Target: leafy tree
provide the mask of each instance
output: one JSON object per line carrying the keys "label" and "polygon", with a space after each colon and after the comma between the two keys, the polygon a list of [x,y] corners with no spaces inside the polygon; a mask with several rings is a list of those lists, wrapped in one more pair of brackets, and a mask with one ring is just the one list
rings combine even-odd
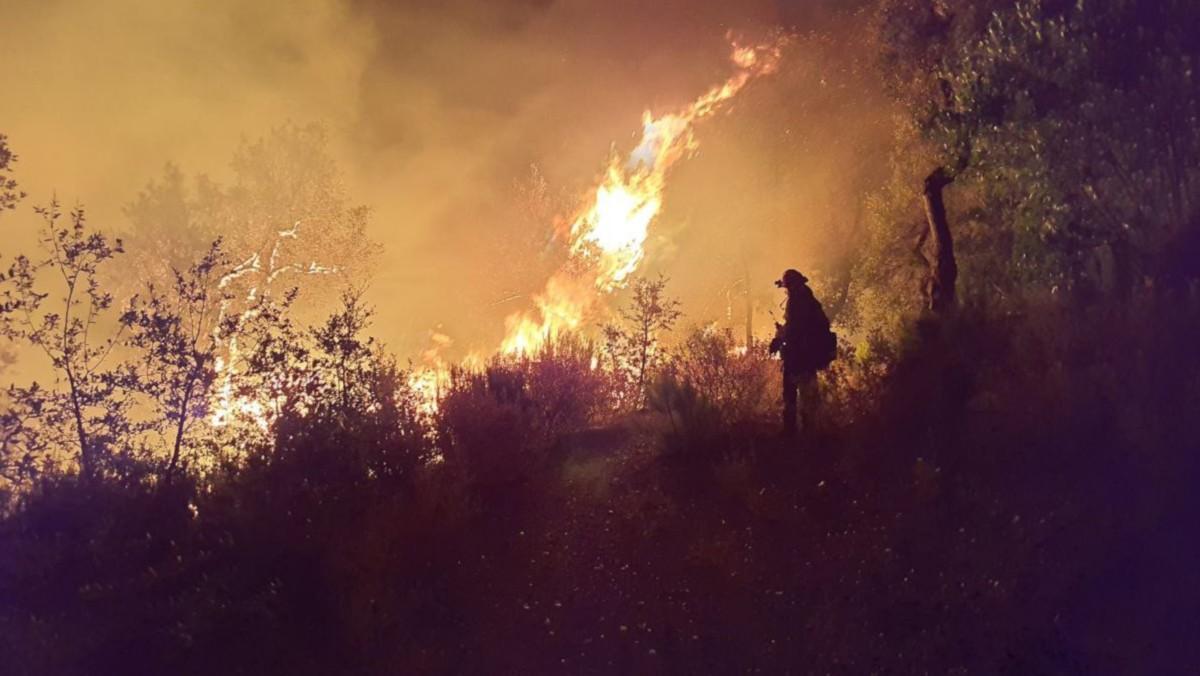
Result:
{"label": "leafy tree", "polygon": [[266,294],[256,298],[253,305],[238,314],[238,333],[230,339],[224,370],[217,419],[221,425],[233,422],[251,422],[267,431],[279,417],[286,415],[301,415],[307,403],[306,390],[317,382],[307,370],[311,347],[305,337],[303,328],[292,318],[291,310],[297,297],[297,290],[293,288],[279,298]]}
{"label": "leafy tree", "polygon": [[288,288],[298,287],[310,304],[337,299],[331,292],[340,286],[327,283],[331,274],[354,284],[369,274],[377,247],[365,235],[370,209],[350,202],[338,168],[329,151],[326,133],[320,125],[297,126],[288,124],[271,130],[264,138],[243,141],[232,158],[233,180],[228,186],[201,175],[190,183],[179,168],[169,164],[159,180],[151,182],[125,210],[131,224],[126,235],[137,266],[146,278],[169,285],[174,269],[183,269],[202,256],[212,242],[219,239],[236,265],[234,278],[225,286],[240,307],[252,305],[254,297],[272,291],[280,298]]}
{"label": "leafy tree", "polygon": [[[24,192],[19,190],[18,184],[11,176],[12,165],[17,161],[17,157],[7,145],[7,137],[0,133],[0,211],[15,209],[17,203],[25,196]],[[15,361],[15,356],[4,346],[0,346],[0,373],[3,373],[8,366]],[[11,309],[0,303],[0,325],[7,320],[7,315]],[[0,271],[0,284],[4,283],[7,275],[4,271]],[[0,405],[4,401],[0,395]]]}
{"label": "leafy tree", "polygon": [[330,415],[336,418],[343,418],[353,411],[369,405],[374,393],[370,388],[372,370],[377,365],[372,361],[379,349],[375,340],[363,335],[370,321],[371,311],[364,306],[360,292],[343,292],[341,309],[329,316],[325,323],[311,331],[315,349],[312,359],[312,367],[321,373],[329,374],[322,384],[328,389],[328,396],[317,396],[315,405],[327,407]]}
{"label": "leafy tree", "polygon": [[14,209],[19,201],[25,197],[25,193],[19,190],[19,186],[10,174],[12,166],[18,159],[8,146],[5,134],[0,134],[0,211]]}
{"label": "leafy tree", "polygon": [[[47,207],[35,209],[44,221],[40,240],[46,258],[36,261],[20,255],[8,272],[3,299],[6,319],[0,325],[6,338],[36,349],[46,356],[55,375],[55,386],[46,389],[35,383],[26,388],[10,387],[9,396],[17,412],[6,414],[5,453],[19,455],[16,465],[27,471],[49,459],[34,460],[34,456],[58,449],[74,448],[80,475],[86,480],[95,479],[118,449],[128,449],[128,443],[139,431],[129,416],[130,400],[118,372],[105,366],[120,338],[120,329],[101,339],[95,335],[113,305],[113,296],[100,286],[100,269],[123,251],[121,242],[89,229],[82,208],[72,210],[68,227],[60,223],[63,215],[56,201]],[[48,278],[56,283],[57,291],[45,290]]]}
{"label": "leafy tree", "polygon": [[247,426],[234,426],[240,440],[269,455],[286,454],[303,447],[309,452],[347,455],[337,463],[350,462],[366,474],[359,479],[407,479],[415,467],[429,455],[429,441],[417,396],[408,386],[407,373],[372,339],[364,335],[372,315],[356,292],[344,292],[341,307],[322,324],[309,330],[302,329],[288,315],[296,295],[293,291],[277,301],[265,296],[236,326],[240,345],[231,364],[234,399],[230,422],[247,417],[267,434],[256,439],[245,434]]}
{"label": "leafy tree", "polygon": [[946,64],[944,77],[954,95],[931,117],[931,132],[945,144],[969,145],[973,170],[988,187],[988,202],[1012,222],[1017,237],[1013,262],[1032,274],[1068,282],[1081,278],[1092,252],[1102,246],[1115,258],[1119,286],[1128,286],[1136,276],[1179,272],[1159,263],[1166,246],[1194,235],[1200,191],[1200,128],[1195,124],[1200,103],[1200,87],[1193,69],[1200,50],[1193,39],[1198,22],[1191,2],[1130,0],[1107,3],[1076,3],[1066,8],[1035,0],[995,14],[985,35]]}
{"label": "leafy tree", "polygon": [[1062,287],[1097,281],[1123,290],[1141,275],[1174,281],[1191,274],[1181,260],[1197,248],[1197,205],[1200,194],[1200,129],[1196,123],[1200,93],[1194,66],[1200,50],[1193,38],[1198,20],[1192,4],[1180,1],[1121,0],[1107,3],[1024,0],[1018,3],[884,2],[881,48],[894,90],[910,112],[916,143],[898,151],[920,158],[922,144],[932,167],[940,167],[946,180],[954,180],[969,205],[960,212],[989,244],[978,249],[1004,263],[1008,280],[993,278],[1001,287],[1023,282]]}
{"label": "leafy tree", "polygon": [[316,375],[309,389],[305,424],[310,428],[334,430],[344,441],[333,446],[356,453],[369,478],[389,482],[410,480],[416,468],[432,455],[421,401],[408,385],[408,374],[374,339],[365,335],[373,312],[363,304],[360,291],[345,291],[341,307],[311,332],[311,348],[307,370]]}
{"label": "leafy tree", "polygon": [[236,328],[236,322],[222,321],[221,306],[229,301],[229,294],[212,281],[229,267],[219,241],[202,258],[185,272],[175,271],[171,288],[164,293],[151,283],[144,298],[135,297],[121,318],[121,324],[129,333],[125,345],[133,350],[126,372],[126,386],[145,395],[150,411],[145,413],[162,439],[166,454],[166,463],[161,474],[163,480],[169,483],[179,468],[189,433],[209,415],[211,389],[217,377],[216,360],[222,353],[225,340]]}
{"label": "leafy tree", "polygon": [[653,280],[642,278],[634,279],[630,305],[619,313],[623,323],[606,325],[602,328],[606,352],[612,369],[626,384],[625,391],[619,398],[619,405],[641,409],[646,405],[646,388],[655,371],[666,357],[661,345],[661,335],[670,330],[682,315],[679,301],[665,295],[667,279],[660,277]]}

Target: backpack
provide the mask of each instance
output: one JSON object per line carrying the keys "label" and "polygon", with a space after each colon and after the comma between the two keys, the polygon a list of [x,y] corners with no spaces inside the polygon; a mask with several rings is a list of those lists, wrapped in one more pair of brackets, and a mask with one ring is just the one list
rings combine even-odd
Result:
{"label": "backpack", "polygon": [[811,368],[816,371],[824,370],[836,359],[838,342],[836,333],[831,329],[831,325],[820,303],[813,298],[815,306],[810,325],[807,330],[807,335],[812,336],[808,356]]}
{"label": "backpack", "polygon": [[837,336],[832,330],[828,319],[820,303],[810,293],[806,296],[796,299],[797,306],[793,309],[791,304],[793,300],[789,299],[789,318],[794,317],[797,324],[793,327],[789,326],[789,333],[794,332],[793,336],[787,336],[794,341],[794,366],[804,370],[820,371],[826,368],[837,358]]}
{"label": "backpack", "polygon": [[813,365],[816,370],[822,370],[828,367],[837,357],[837,347],[838,343],[837,334],[830,328],[826,328],[820,337],[820,341],[817,347],[814,351],[815,362]]}

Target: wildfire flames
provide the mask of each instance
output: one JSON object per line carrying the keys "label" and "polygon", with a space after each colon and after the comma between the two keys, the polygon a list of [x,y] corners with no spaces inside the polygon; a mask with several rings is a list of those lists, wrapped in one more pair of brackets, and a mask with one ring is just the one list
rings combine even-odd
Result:
{"label": "wildfire flames", "polygon": [[[668,170],[698,148],[693,126],[699,120],[715,113],[721,105],[736,96],[753,78],[774,72],[781,56],[782,41],[747,47],[734,43],[731,59],[737,70],[727,81],[710,89],[681,110],[655,117],[648,110],[644,114],[640,143],[624,158],[614,152],[597,186],[588,193],[564,233],[570,258],[547,282],[542,292],[534,297],[534,310],[508,316],[500,353],[511,355],[534,355],[558,335],[579,329],[602,298],[623,286],[643,261],[649,229],[661,211]],[[245,417],[264,427],[268,424],[267,403],[242,397],[235,393],[237,346],[235,338],[226,345],[225,355],[218,361],[217,401],[211,420],[216,426],[227,424],[233,417]],[[243,319],[252,316],[261,285],[265,288],[283,272],[314,274],[334,272],[315,264],[279,266],[277,262],[281,242],[298,236],[296,227],[281,232],[265,266],[257,253],[229,273],[221,282],[222,288],[245,275],[253,278],[246,295]],[[412,372],[408,383],[422,399],[427,413],[435,411],[450,370],[440,354],[451,342],[447,336],[434,332],[431,349],[422,354],[422,367]],[[483,360],[474,355],[463,366],[479,366]]]}
{"label": "wildfire flames", "polygon": [[545,344],[561,333],[577,330],[599,299],[624,285],[643,261],[649,228],[661,211],[667,173],[677,161],[695,151],[699,147],[694,135],[695,122],[714,113],[720,105],[737,95],[753,78],[776,70],[783,46],[778,42],[753,47],[734,44],[732,59],[738,71],[725,82],[715,86],[680,111],[655,117],[648,111],[644,113],[641,141],[625,159],[614,153],[601,180],[574,217],[568,232],[570,260],[549,279],[543,291],[535,297],[535,311],[510,315],[506,321],[507,334],[501,345],[502,354],[536,354]]}

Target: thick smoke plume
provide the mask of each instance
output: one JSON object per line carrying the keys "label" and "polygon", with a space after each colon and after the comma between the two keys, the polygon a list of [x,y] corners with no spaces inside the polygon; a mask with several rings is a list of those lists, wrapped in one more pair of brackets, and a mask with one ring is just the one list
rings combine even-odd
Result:
{"label": "thick smoke plume", "polygon": [[[648,239],[643,271],[669,275],[690,319],[739,321],[748,300],[762,324],[773,301],[770,282],[784,267],[801,267],[820,283],[835,285],[858,226],[854,205],[880,173],[873,148],[884,145],[888,112],[847,37],[857,18],[847,3],[675,1],[657,3],[560,1],[346,2],[331,0],[243,3],[230,0],[160,3],[143,0],[18,2],[3,9],[10,30],[0,47],[0,124],[21,157],[18,175],[34,203],[58,197],[86,204],[98,225],[122,231],[123,209],[168,164],[222,181],[240,139],[262,137],[284,123],[323,123],[351,197],[372,210],[368,235],[383,246],[367,296],[378,307],[377,331],[403,355],[426,348],[431,330],[453,337],[453,350],[497,345],[506,317],[526,307],[567,254],[554,236],[604,169],[611,151],[632,151],[646,110],[656,115],[674,110],[728,75],[728,34],[752,40],[782,31],[795,36],[775,77],[747,89],[731,107],[697,125],[702,151],[674,169],[658,223]],[[31,243],[15,217],[6,226],[17,246]]]}

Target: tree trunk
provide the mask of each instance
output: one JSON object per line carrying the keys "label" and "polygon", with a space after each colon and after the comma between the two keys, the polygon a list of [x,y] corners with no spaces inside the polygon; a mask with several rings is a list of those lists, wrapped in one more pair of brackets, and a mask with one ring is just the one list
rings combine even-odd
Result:
{"label": "tree trunk", "polygon": [[69,396],[72,408],[72,413],[80,449],[80,475],[85,482],[89,482],[95,477],[95,465],[90,440],[85,428],[81,405],[79,401],[79,386],[69,362],[64,369],[67,376],[69,388]]}
{"label": "tree trunk", "polygon": [[645,383],[646,373],[648,366],[650,333],[650,329],[648,325],[643,322],[639,359],[637,381],[637,410],[644,411],[647,406],[647,400]]}
{"label": "tree trunk", "polygon": [[187,384],[179,413],[179,417],[171,456],[165,472],[164,484],[170,484],[180,458],[183,438],[186,428],[186,422],[195,380],[191,378]]}
{"label": "tree trunk", "polygon": [[943,197],[943,189],[954,180],[944,168],[939,167],[924,180],[924,204],[930,233],[934,242],[934,254],[930,263],[929,275],[924,289],[929,309],[935,313],[941,314],[952,309],[956,304],[956,292],[957,266],[953,248],[953,242],[947,218]]}

